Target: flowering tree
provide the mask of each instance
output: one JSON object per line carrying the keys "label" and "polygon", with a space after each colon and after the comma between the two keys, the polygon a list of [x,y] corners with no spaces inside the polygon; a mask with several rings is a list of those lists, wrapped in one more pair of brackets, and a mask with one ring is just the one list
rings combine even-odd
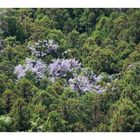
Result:
{"label": "flowering tree", "polygon": [[49,66],[49,71],[50,75],[54,77],[54,78],[58,77],[62,77],[65,78],[69,75],[74,75],[74,71],[79,70],[81,68],[81,64],[77,61],[74,59],[56,59],[58,60],[53,60],[53,64],[52,62]]}
{"label": "flowering tree", "polygon": [[51,53],[56,52],[59,47],[58,44],[54,43],[54,41],[52,40],[47,40],[49,41],[45,40],[43,41],[39,41],[34,45],[29,46],[31,45],[28,46],[28,47],[31,51],[34,56],[35,54],[35,56],[40,58],[41,57],[46,56],[46,55]]}
{"label": "flowering tree", "polygon": [[87,77],[83,76],[78,76],[76,77],[72,79],[73,78],[69,79],[69,81],[70,87],[74,90],[80,92],[82,95],[82,93],[90,91],[92,89],[92,85]]}
{"label": "flowering tree", "polygon": [[[40,60],[34,60],[27,58],[26,57],[25,64],[23,65],[19,64],[19,65],[15,67],[15,73],[16,73],[18,78],[24,77],[25,76],[27,71],[30,71],[36,74],[39,78],[43,78],[44,74],[45,70],[46,72],[46,66],[50,76],[50,81],[53,82],[57,79],[55,78],[62,78],[66,79],[67,83],[67,85],[71,87],[74,90],[80,93],[80,94],[84,94],[82,93],[93,91],[100,94],[106,91],[106,86],[102,86],[101,84],[104,78],[104,74],[97,75],[89,68],[82,68],[80,63],[76,60],[74,58],[72,59],[61,59],[59,58],[54,60],[48,65],[47,65],[41,61],[40,58],[49,54],[49,53],[52,54],[53,52],[57,52],[57,50],[59,46],[52,41],[54,40],[43,40],[45,41],[40,41],[33,46],[29,46],[29,48],[34,56],[36,56]],[[107,77],[111,80],[112,78],[107,75]],[[80,76],[79,74],[80,72]]]}
{"label": "flowering tree", "polygon": [[106,88],[101,86],[102,85],[94,85],[93,87],[93,91],[94,91],[99,94],[101,94],[106,91]]}
{"label": "flowering tree", "polygon": [[[97,75],[96,76],[93,72],[89,71],[85,71],[89,69],[82,69],[81,71],[81,75],[77,75],[76,77],[69,79],[69,86],[74,90],[82,94],[86,92],[90,92],[94,91],[95,93],[100,94],[104,93],[107,89],[107,87],[110,83],[111,81],[104,84],[104,86],[99,83],[100,82],[104,82],[102,81],[104,77],[103,74]],[[109,76],[107,77],[111,80],[114,80],[109,78],[113,76]]]}
{"label": "flowering tree", "polygon": [[13,73],[17,74],[17,77],[20,78],[25,76],[26,74],[26,70],[27,72],[26,68],[27,67],[25,67],[20,64],[15,67],[15,72]]}
{"label": "flowering tree", "polygon": [[15,67],[15,73],[16,73],[18,78],[24,77],[25,76],[27,71],[31,71],[36,74],[39,78],[43,78],[45,70],[46,70],[46,65],[40,60],[34,60],[27,58],[26,57],[25,64],[26,65],[23,65],[19,64],[19,65]]}

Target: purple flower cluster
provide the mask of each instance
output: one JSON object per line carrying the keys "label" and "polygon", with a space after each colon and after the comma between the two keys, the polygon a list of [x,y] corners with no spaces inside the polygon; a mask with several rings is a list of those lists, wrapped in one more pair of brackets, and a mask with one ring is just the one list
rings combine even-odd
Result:
{"label": "purple flower cluster", "polygon": [[67,86],[69,86],[74,90],[82,94],[86,92],[90,92],[93,91],[99,94],[100,94],[106,91],[106,88],[110,83],[111,82],[104,84],[106,86],[101,86],[100,83],[101,82],[105,81],[103,80],[105,76],[108,77],[112,82],[114,76],[105,75],[102,73],[99,75],[94,74],[93,71],[92,72],[90,68],[82,68],[80,63],[76,60],[74,58],[72,59],[59,59],[54,60],[48,65],[47,65],[40,60],[41,56],[45,56],[49,53],[51,53],[56,52],[59,46],[52,41],[54,40],[50,40],[46,41],[40,41],[33,46],[29,46],[29,48],[34,56],[40,59],[33,60],[28,58],[26,58],[25,63],[24,65],[19,64],[19,65],[15,67],[15,73],[16,73],[18,78],[20,78],[25,76],[27,71],[30,71],[36,74],[39,78],[43,78],[45,72],[47,69],[50,75],[50,81],[53,82],[57,79],[55,78],[65,78],[66,80]]}
{"label": "purple flower cluster", "polygon": [[94,85],[93,87],[93,91],[94,91],[99,94],[100,94],[106,91],[106,88],[101,86],[102,85]]}
{"label": "purple flower cluster", "polygon": [[[68,86],[69,86],[74,90],[82,94],[86,92],[94,91],[95,92],[99,94],[100,94],[106,91],[106,88],[100,85],[98,85],[98,82],[102,81],[102,80],[104,76],[102,74],[98,75],[98,76],[93,73],[90,69],[82,68],[80,63],[74,59],[56,59],[58,60],[53,60],[53,63],[52,63],[48,66],[50,75],[51,75],[51,81],[55,81],[55,78],[59,77],[64,78],[68,80]],[[71,72],[72,76],[70,77],[67,76],[70,75]],[[80,75],[78,75],[78,72],[80,72]]]}
{"label": "purple flower cluster", "polygon": [[82,93],[87,92],[92,90],[92,85],[87,77],[83,76],[78,76],[76,77],[72,79],[73,78],[69,79],[69,81],[70,87],[74,90],[79,92]]}
{"label": "purple flower cluster", "polygon": [[68,73],[70,73],[74,74],[74,71],[79,70],[81,68],[81,64],[77,61],[74,59],[56,59],[58,60],[53,60],[53,64],[52,62],[49,66],[49,71],[50,75],[56,78],[57,77],[66,77]]}
{"label": "purple flower cluster", "polygon": [[20,78],[25,76],[26,74],[26,70],[27,72],[26,68],[27,67],[25,67],[20,64],[16,66],[15,69],[14,73],[17,74],[17,77]]}
{"label": "purple flower cluster", "polygon": [[49,41],[45,40],[43,41],[39,41],[34,45],[29,46],[31,45],[28,46],[28,47],[31,51],[34,56],[39,57],[39,58],[47,55],[48,54],[53,53],[51,52],[56,52],[59,47],[58,44],[54,43],[54,41],[52,40],[47,40]]}
{"label": "purple flower cluster", "polygon": [[27,71],[31,71],[36,74],[39,78],[43,78],[44,74],[46,70],[46,65],[40,60],[34,60],[27,58],[26,57],[25,64],[26,65],[23,65],[19,64],[19,65],[15,67],[15,73],[16,73],[18,78],[24,77],[25,76]]}
{"label": "purple flower cluster", "polygon": [[[83,75],[79,75],[73,78],[69,79],[69,84],[72,89],[82,94],[86,92],[91,92],[93,91],[97,93],[97,94],[101,94],[106,91],[107,87],[110,83],[107,83],[105,87],[98,84],[100,83],[97,83],[103,80],[103,75],[101,74],[97,76],[98,75],[96,75],[92,72],[87,69],[81,69],[81,74]],[[110,77],[111,76],[107,77],[110,78]]]}
{"label": "purple flower cluster", "polygon": [[55,51],[56,52],[59,47],[57,43],[56,45],[53,40],[47,40],[49,41],[45,41],[45,46],[47,47],[47,51],[50,52]]}

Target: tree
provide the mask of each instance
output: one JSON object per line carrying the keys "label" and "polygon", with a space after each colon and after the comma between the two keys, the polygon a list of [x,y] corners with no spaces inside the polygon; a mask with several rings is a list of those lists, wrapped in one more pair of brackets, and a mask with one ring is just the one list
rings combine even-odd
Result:
{"label": "tree", "polygon": [[21,79],[17,82],[16,86],[18,97],[24,98],[23,99],[27,102],[29,102],[31,100],[31,96],[32,98],[35,94],[37,90],[37,89],[28,79],[24,78],[22,79]]}
{"label": "tree", "polygon": [[134,131],[138,124],[137,119],[139,117],[138,113],[138,109],[136,105],[130,100],[126,98],[122,98],[124,99],[121,99],[113,105],[111,106],[110,111],[110,116],[112,116],[114,117],[111,117],[110,122],[110,131],[121,132],[130,132]]}
{"label": "tree", "polygon": [[0,116],[0,132],[8,132],[13,131],[11,126],[12,124],[12,119],[8,116]]}
{"label": "tree", "polygon": [[30,121],[30,117],[31,113],[30,115],[30,110],[27,104],[22,98],[18,98],[15,102],[10,112],[10,114],[9,114],[13,122],[12,121],[12,126],[14,131],[28,131],[31,125]]}
{"label": "tree", "polygon": [[15,95],[11,92],[13,91],[6,89],[8,90],[4,90],[6,91],[3,93],[2,99],[3,97],[3,102],[6,114],[7,113],[9,113],[12,107],[14,98]]}
{"label": "tree", "polygon": [[64,121],[59,113],[55,111],[53,111],[49,113],[48,116],[47,120],[44,127],[45,130],[46,131],[57,132],[61,132],[66,131],[65,126],[66,128],[65,123],[67,122]]}

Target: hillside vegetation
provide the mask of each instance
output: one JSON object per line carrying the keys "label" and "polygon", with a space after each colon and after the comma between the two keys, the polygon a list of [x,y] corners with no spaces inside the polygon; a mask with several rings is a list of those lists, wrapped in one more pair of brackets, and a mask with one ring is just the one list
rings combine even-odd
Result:
{"label": "hillside vegetation", "polygon": [[9,132],[17,132],[21,131],[32,132],[140,132],[140,9],[0,9],[0,131]]}

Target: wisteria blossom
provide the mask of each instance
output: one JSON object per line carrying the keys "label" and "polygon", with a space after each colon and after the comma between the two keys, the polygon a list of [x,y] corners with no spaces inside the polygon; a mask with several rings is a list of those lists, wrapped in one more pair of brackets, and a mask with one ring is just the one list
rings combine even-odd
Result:
{"label": "wisteria blossom", "polygon": [[52,40],[47,40],[49,41],[44,41],[46,48],[47,46],[48,52],[54,51],[58,51],[56,50],[59,48],[58,44],[54,43],[54,41]]}
{"label": "wisteria blossom", "polygon": [[[110,82],[106,83],[106,86],[101,86],[98,82],[102,81],[103,77],[102,74],[98,75],[98,76],[94,74],[93,76],[93,77],[91,80],[90,74],[92,74],[94,73],[87,73],[83,72],[82,75],[75,76],[74,78],[69,79],[69,86],[74,90],[78,92],[83,93],[93,91],[98,94],[101,94],[107,90],[107,86],[110,85]],[[107,77],[110,78],[110,77],[111,76]]]}
{"label": "wisteria blossom", "polygon": [[77,60],[73,59],[56,59],[58,60],[53,60],[53,64],[52,62],[49,66],[49,72],[51,76],[56,77],[66,77],[68,73],[70,73],[74,74],[74,70],[77,70],[81,68],[81,65]]}
{"label": "wisteria blossom", "polygon": [[31,71],[36,74],[39,78],[43,78],[46,68],[46,65],[40,60],[34,60],[27,58],[26,57],[25,64],[26,65],[21,65],[21,64],[15,67],[15,73],[16,73],[18,78],[24,77],[25,76],[27,71]]}
{"label": "wisteria blossom", "polygon": [[26,67],[25,67],[20,64],[15,67],[15,72],[13,73],[17,74],[17,77],[20,78],[25,76],[26,75],[26,71],[27,71]]}
{"label": "wisteria blossom", "polygon": [[69,79],[69,84],[72,89],[78,92],[84,94],[82,93],[93,91],[97,93],[98,94],[100,94],[106,91],[106,87],[100,86],[102,85],[97,85],[96,82],[92,81],[91,83],[90,80],[85,76],[77,76],[77,77]]}
{"label": "wisteria blossom", "polygon": [[99,94],[100,94],[106,91],[106,88],[101,86],[102,85],[94,85],[93,87],[93,91],[94,91]]}
{"label": "wisteria blossom", "polygon": [[73,78],[69,79],[69,81],[70,87],[74,90],[79,92],[82,93],[87,92],[91,90],[92,90],[92,85],[88,79],[87,77],[83,76],[78,76],[76,77],[72,79]]}
{"label": "wisteria blossom", "polygon": [[104,77],[100,74],[101,75],[96,76],[98,75],[93,75],[93,80],[94,78],[95,82],[98,82],[102,80],[103,78]]}
{"label": "wisteria blossom", "polygon": [[[88,92],[93,91],[99,94],[100,94],[106,91],[107,89],[107,87],[114,78],[114,76],[110,75],[104,75],[104,73],[99,74],[101,75],[97,75],[89,68],[82,68],[81,63],[73,58],[74,59],[61,59],[59,58],[51,61],[53,62],[47,65],[41,61],[42,56],[46,56],[50,53],[57,52],[58,46],[59,48],[58,44],[55,44],[53,40],[45,40],[43,41],[39,41],[33,46],[28,46],[34,56],[36,56],[36,60],[33,60],[29,58],[26,58],[25,63],[24,65],[19,64],[19,65],[15,67],[15,74],[16,72],[18,78],[24,77],[25,76],[27,71],[30,71],[36,74],[39,78],[43,78],[44,74],[46,70],[49,72],[50,78],[49,76],[50,82],[55,82],[56,78],[65,78],[66,80],[67,86],[69,86],[74,90],[80,93],[81,94]],[[100,80],[101,82],[104,78],[104,76],[107,76],[109,80],[109,82],[103,86],[100,85]],[[64,52],[67,53],[67,50]]]}
{"label": "wisteria blossom", "polygon": [[[104,77],[104,75],[103,74],[97,75],[90,70],[91,69],[82,68],[80,63],[74,59],[56,59],[58,60],[53,60],[53,63],[52,63],[48,66],[50,75],[51,75],[51,81],[55,81],[55,78],[59,77],[63,77],[64,78],[68,80],[68,85],[74,90],[82,94],[86,92],[94,91],[95,92],[99,94],[100,94],[106,91],[106,88],[110,83],[108,83],[107,82],[106,87],[100,86],[98,82],[102,81]],[[68,74],[69,76],[71,72],[72,76],[70,77],[68,77],[70,79],[67,79],[67,76]],[[77,70],[79,70],[80,74],[81,75],[78,75]],[[109,78],[113,76],[108,76],[108,77],[111,81],[113,79]],[[74,71],[75,70],[77,71]]]}
{"label": "wisteria blossom", "polygon": [[59,45],[53,42],[55,41],[51,40],[47,40],[49,41],[45,40],[43,41],[39,41],[34,45],[29,45],[28,47],[31,51],[33,55],[36,55],[34,56],[41,58],[39,57],[47,56],[47,54],[54,52],[56,52],[59,47]]}

